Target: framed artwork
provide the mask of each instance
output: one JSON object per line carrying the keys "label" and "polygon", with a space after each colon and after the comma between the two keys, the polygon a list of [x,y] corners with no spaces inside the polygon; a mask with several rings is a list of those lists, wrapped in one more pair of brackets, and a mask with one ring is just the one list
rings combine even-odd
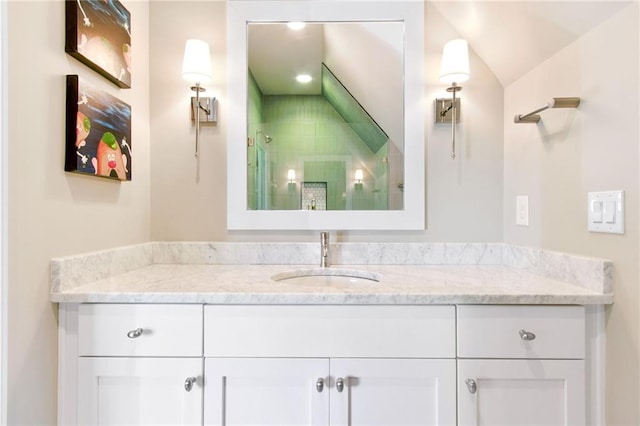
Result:
{"label": "framed artwork", "polygon": [[66,75],[66,136],[65,171],[74,172],[124,181],[131,180],[132,155],[131,142],[131,106],[106,92],[95,88],[81,79],[76,75]]}
{"label": "framed artwork", "polygon": [[65,51],[121,88],[131,88],[131,23],[130,14],[118,0],[65,0],[66,33],[65,38]]}

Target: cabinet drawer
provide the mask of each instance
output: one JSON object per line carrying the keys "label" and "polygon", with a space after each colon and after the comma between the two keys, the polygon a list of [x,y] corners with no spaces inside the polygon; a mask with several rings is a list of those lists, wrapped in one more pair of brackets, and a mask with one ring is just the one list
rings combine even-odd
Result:
{"label": "cabinet drawer", "polygon": [[83,304],[79,306],[78,331],[78,350],[80,356],[202,356],[202,305],[150,305],[128,304]]}
{"label": "cabinet drawer", "polygon": [[378,357],[455,358],[455,306],[449,306],[296,306],[290,305],[252,306],[207,305],[205,309],[205,356],[210,357]]}
{"label": "cabinet drawer", "polygon": [[583,306],[499,306],[466,305],[457,307],[458,325],[458,358],[536,358],[583,359],[585,354],[585,315]]}

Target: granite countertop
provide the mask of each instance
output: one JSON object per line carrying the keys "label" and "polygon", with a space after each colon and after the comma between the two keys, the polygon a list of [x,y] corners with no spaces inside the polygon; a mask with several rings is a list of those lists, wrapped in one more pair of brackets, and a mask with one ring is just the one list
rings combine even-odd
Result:
{"label": "granite countertop", "polygon": [[[291,252],[303,253],[293,259],[294,263],[270,264],[271,259],[261,258],[261,264],[244,264],[239,261],[247,256],[227,258],[224,262],[220,257],[243,250],[240,243],[171,243],[151,243],[116,250],[53,260],[51,301],[70,303],[200,303],[223,304],[608,304],[613,302],[612,285],[612,266],[609,261],[502,245],[466,248],[465,262],[461,262],[460,254],[438,259],[439,264],[406,264],[408,251],[425,252],[425,248],[408,247],[406,243],[394,248],[405,252],[402,257],[392,250],[395,264],[373,264],[370,255],[368,264],[339,264],[329,267],[330,271],[354,270],[371,272],[381,276],[380,282],[298,283],[271,280],[272,276],[286,272],[316,268],[316,264],[300,262],[310,256],[317,257],[316,245],[308,247],[304,245],[291,248]],[[363,246],[336,247],[340,260],[349,258],[349,253],[361,251]],[[246,250],[261,250],[253,244],[244,246]],[[99,259],[110,266],[100,271]],[[430,259],[421,254],[420,259]]]}

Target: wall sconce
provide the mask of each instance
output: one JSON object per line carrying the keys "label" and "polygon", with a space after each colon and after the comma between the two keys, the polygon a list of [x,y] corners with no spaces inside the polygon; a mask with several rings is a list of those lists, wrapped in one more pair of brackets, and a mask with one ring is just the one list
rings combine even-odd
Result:
{"label": "wall sconce", "polygon": [[355,171],[355,175],[354,175],[356,182],[357,185],[361,185],[364,176],[363,175],[363,170],[361,169],[356,169]]}
{"label": "wall sconce", "polygon": [[452,151],[451,158],[455,159],[455,137],[456,123],[460,121],[460,100],[456,98],[456,93],[463,88],[457,84],[469,79],[470,74],[469,69],[468,46],[467,41],[462,39],[455,39],[446,43],[443,49],[440,78],[440,82],[452,85],[445,90],[452,93],[452,99],[436,99],[436,123],[452,123]]}
{"label": "wall sconce", "polygon": [[215,98],[208,98],[200,97],[200,93],[205,91],[201,84],[210,82],[212,79],[210,54],[208,43],[201,40],[191,39],[186,41],[182,68],[182,73],[183,79],[194,85],[190,89],[196,92],[196,96],[191,98],[191,102],[192,118],[195,122],[196,137],[195,146],[195,157],[199,157],[199,135],[201,122],[215,122]]}
{"label": "wall sconce", "polygon": [[296,174],[294,169],[289,169],[287,173],[287,177],[289,185],[290,184],[295,184]]}

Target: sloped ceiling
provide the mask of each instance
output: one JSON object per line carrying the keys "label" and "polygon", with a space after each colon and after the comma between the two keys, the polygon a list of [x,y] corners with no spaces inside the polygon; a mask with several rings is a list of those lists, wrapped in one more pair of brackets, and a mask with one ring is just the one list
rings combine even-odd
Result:
{"label": "sloped ceiling", "polygon": [[[293,94],[304,95],[320,93],[321,67],[324,57],[323,24],[310,24],[302,31],[292,31],[285,25],[281,23],[267,24],[253,23],[249,25],[248,38],[249,51],[248,56],[249,67],[255,79],[263,94],[267,95],[280,94]],[[295,78],[298,73],[310,74],[312,81],[307,84],[296,83]]]}
{"label": "sloped ceiling", "polygon": [[630,1],[517,1],[477,1],[429,1],[469,43],[470,47],[479,55],[494,73],[504,87],[510,84],[566,46],[632,2]]}
{"label": "sloped ceiling", "polygon": [[[456,30],[462,38],[467,39],[471,48],[478,54],[494,73],[503,86],[507,86],[572,42],[595,27],[632,2],[634,0],[618,0],[596,1],[587,0],[553,1],[544,0],[528,1],[443,0],[435,1],[427,0]],[[274,31],[275,25],[263,25],[250,30],[250,41],[255,47],[250,50],[250,60],[260,87],[267,93],[300,93],[300,88],[291,84],[292,75],[303,70],[311,69],[315,81],[303,89],[302,93],[319,93],[320,64],[323,54],[321,25],[313,31],[305,31],[299,40],[283,42],[287,32],[284,25],[280,31]],[[287,49],[274,49],[270,47],[286,45]],[[317,48],[309,49],[310,45]]]}

